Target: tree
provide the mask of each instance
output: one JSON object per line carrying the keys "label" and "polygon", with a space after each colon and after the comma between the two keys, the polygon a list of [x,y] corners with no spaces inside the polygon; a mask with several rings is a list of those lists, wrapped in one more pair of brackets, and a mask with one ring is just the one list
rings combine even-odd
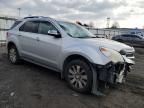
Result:
{"label": "tree", "polygon": [[76,21],[76,23],[82,26],[84,25],[79,21]]}
{"label": "tree", "polygon": [[83,24],[83,26],[88,27],[90,26],[87,24]]}
{"label": "tree", "polygon": [[114,22],[111,27],[111,28],[116,29],[116,28],[120,28],[119,23],[118,22]]}

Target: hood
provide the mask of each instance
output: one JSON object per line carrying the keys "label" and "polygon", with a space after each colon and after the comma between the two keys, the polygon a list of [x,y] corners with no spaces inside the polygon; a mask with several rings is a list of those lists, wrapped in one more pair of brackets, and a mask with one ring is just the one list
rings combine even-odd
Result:
{"label": "hood", "polygon": [[86,42],[83,42],[93,46],[98,47],[104,47],[109,48],[115,50],[119,52],[121,50],[125,50],[127,52],[134,52],[134,48],[122,43],[108,39],[100,38],[87,38],[83,39],[79,39]]}

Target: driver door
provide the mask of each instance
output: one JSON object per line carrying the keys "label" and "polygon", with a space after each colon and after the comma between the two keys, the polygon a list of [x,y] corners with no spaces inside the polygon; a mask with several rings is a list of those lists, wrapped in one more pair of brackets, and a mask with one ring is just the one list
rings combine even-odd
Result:
{"label": "driver door", "polygon": [[62,40],[61,38],[57,38],[53,35],[50,34],[51,31],[57,31],[57,33],[59,33],[60,35],[60,33],[56,27],[50,22],[46,21],[40,21],[39,27],[38,30],[38,35],[37,35],[39,40],[38,43],[38,49],[39,51],[37,52],[39,56],[40,63],[41,63],[48,66],[53,68],[57,68],[58,64],[58,60],[60,56],[61,52],[61,48]]}

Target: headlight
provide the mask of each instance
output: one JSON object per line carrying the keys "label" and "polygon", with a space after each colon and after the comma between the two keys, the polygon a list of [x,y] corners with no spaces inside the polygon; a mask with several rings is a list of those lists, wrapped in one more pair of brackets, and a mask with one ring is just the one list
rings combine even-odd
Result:
{"label": "headlight", "polygon": [[113,62],[115,63],[118,62],[124,62],[124,60],[120,53],[114,50],[108,48],[102,47],[101,46],[100,51]]}

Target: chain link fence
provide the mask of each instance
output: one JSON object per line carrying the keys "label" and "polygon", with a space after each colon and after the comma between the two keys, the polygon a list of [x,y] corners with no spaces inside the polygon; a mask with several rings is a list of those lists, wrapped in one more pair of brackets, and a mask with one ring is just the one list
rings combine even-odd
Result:
{"label": "chain link fence", "polygon": [[8,29],[9,31],[9,29],[14,22],[15,22],[16,18],[14,17],[0,16],[0,46],[4,46],[6,42],[6,33]]}
{"label": "chain link fence", "polygon": [[88,27],[86,28],[96,36],[100,38],[105,38],[110,39],[114,36],[119,35],[122,33],[117,29],[112,29],[98,28],[88,28]]}

